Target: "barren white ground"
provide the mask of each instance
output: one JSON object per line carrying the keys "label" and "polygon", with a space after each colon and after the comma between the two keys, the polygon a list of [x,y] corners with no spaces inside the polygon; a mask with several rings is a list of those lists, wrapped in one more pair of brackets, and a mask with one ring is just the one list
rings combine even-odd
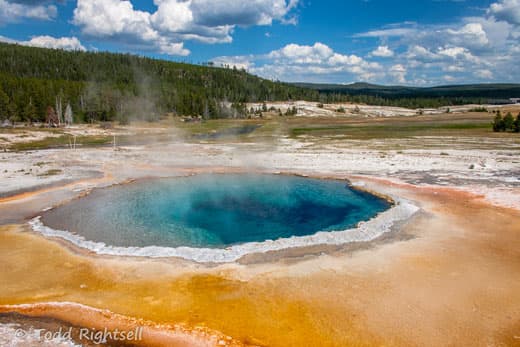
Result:
{"label": "barren white ground", "polygon": [[[145,176],[170,176],[174,170],[193,167],[223,167],[247,170],[264,170],[270,172],[293,172],[317,175],[341,175],[347,176],[365,175],[419,185],[455,186],[461,189],[481,194],[497,205],[520,208],[520,159],[517,146],[506,139],[456,138],[425,137],[408,140],[397,139],[357,141],[331,138],[326,141],[305,137],[295,139],[281,138],[275,143],[186,143],[172,136],[172,142],[168,144],[120,147],[115,151],[111,148],[63,149],[0,153],[0,195],[5,196],[22,189],[26,190],[66,180],[74,180],[91,177],[110,171],[116,181]],[[44,173],[54,169],[62,171],[49,177]],[[495,147],[504,149],[488,149]]]}

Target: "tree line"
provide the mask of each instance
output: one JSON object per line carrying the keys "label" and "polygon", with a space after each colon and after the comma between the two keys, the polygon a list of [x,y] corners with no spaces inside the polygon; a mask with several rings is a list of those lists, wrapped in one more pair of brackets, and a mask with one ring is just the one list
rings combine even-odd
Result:
{"label": "tree line", "polygon": [[[424,97],[412,94],[406,97],[394,98],[375,95],[353,95],[335,91],[323,91],[298,85],[266,80],[235,68],[214,67],[209,64],[197,65],[155,59],[127,54],[84,52],[28,47],[12,44],[0,43],[0,120],[7,119],[12,121],[35,122],[45,121],[57,98],[65,105],[70,105],[75,122],[118,121],[125,123],[133,119],[155,120],[167,113],[185,116],[198,116],[206,119],[217,118],[245,117],[249,115],[246,102],[259,102],[302,100],[323,103],[347,102],[385,106],[396,106],[410,108],[434,108],[451,105],[483,102],[483,99],[458,97]],[[294,110],[287,114],[292,115]]]}
{"label": "tree line", "polygon": [[515,119],[510,111],[503,118],[500,111],[497,111],[492,126],[494,132],[516,132],[516,133],[520,132],[520,112]]}
{"label": "tree line", "polygon": [[245,117],[245,103],[253,102],[302,99],[307,100],[319,99],[319,92],[284,83],[265,80],[234,68],[223,68],[185,64],[125,54],[77,52],[29,47],[9,44],[0,44],[0,119],[30,122],[44,121],[49,106],[54,106],[57,97],[66,104],[70,104],[77,121],[82,122],[119,120],[123,122],[137,118],[153,120],[166,113],[188,116],[195,115],[206,118]]}

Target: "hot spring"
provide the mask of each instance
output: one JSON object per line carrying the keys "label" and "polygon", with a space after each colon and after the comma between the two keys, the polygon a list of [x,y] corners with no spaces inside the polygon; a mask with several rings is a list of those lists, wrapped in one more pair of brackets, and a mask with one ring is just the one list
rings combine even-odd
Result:
{"label": "hot spring", "polygon": [[125,247],[160,247],[175,248],[180,247],[221,249],[236,245],[310,235],[320,232],[342,231],[354,227],[361,221],[367,221],[390,207],[390,202],[365,192],[350,188],[344,181],[315,179],[281,175],[241,174],[208,175],[147,180],[92,191],[87,197],[78,199],[47,212],[42,217],[43,224],[55,230],[66,230],[86,240],[118,248]]}

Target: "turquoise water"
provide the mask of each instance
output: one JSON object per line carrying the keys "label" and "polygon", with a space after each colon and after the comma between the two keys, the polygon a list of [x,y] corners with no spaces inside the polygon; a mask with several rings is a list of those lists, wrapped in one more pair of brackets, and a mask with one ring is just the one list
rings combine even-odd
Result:
{"label": "turquoise water", "polygon": [[53,228],[74,232],[92,241],[103,242],[111,246],[132,247],[159,246],[166,247],[177,247],[182,246],[219,248],[247,242],[272,240],[294,236],[310,235],[320,231],[344,230],[371,218],[390,207],[388,202],[370,194],[349,188],[345,182],[334,180],[322,180],[291,176],[275,175],[226,174],[222,175],[201,175],[178,178],[150,180],[94,191],[90,195],[45,213],[42,218],[43,223]]}

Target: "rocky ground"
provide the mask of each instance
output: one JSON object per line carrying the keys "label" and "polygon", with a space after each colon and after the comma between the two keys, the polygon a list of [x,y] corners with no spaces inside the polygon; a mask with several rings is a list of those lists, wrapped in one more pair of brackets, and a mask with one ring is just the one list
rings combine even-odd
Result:
{"label": "rocky ground", "polygon": [[[11,333],[16,324],[26,324],[30,317],[46,317],[66,325],[84,325],[101,328],[104,320],[115,316],[127,328],[146,325],[156,345],[349,346],[513,346],[520,345],[520,167],[518,134],[494,134],[486,126],[466,127],[476,121],[487,122],[490,115],[461,115],[454,127],[431,128],[432,118],[451,123],[453,115],[407,116],[413,127],[400,117],[361,121],[358,116],[341,120],[319,117],[244,121],[262,125],[259,129],[244,135],[198,140],[191,135],[206,132],[217,134],[222,128],[242,126],[241,122],[219,122],[199,125],[133,126],[115,131],[158,134],[156,139],[93,147],[61,148],[5,152],[0,154],[0,254],[0,313],[9,314],[1,326]],[[143,177],[230,171],[257,171],[350,179],[354,184],[383,194],[402,197],[416,203],[422,210],[410,220],[395,226],[392,234],[366,244],[309,247],[249,256],[231,264],[200,264],[179,259],[101,257],[63,241],[48,239],[32,232],[25,222],[41,210],[84,194],[92,189]],[[171,336],[173,327],[183,327]],[[13,311],[25,317],[12,316]]]}

